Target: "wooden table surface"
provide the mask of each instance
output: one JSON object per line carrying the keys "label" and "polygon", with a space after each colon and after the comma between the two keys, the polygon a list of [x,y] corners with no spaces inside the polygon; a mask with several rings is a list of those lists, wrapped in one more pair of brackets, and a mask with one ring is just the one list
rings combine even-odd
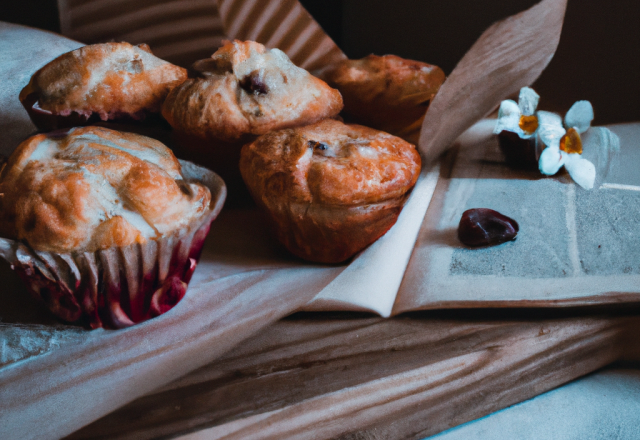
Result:
{"label": "wooden table surface", "polygon": [[605,309],[524,310],[440,311],[413,313],[390,319],[343,313],[327,314],[297,314],[276,323],[221,358],[164,387],[142,397],[71,435],[72,439],[142,439],[164,437],[251,439],[326,438],[359,439],[419,439],[525,400],[614,362],[639,359],[640,347],[636,337],[640,326],[637,306]]}
{"label": "wooden table surface", "polygon": [[[421,438],[525,400],[611,363],[640,358],[640,348],[634,338],[640,327],[639,308],[626,305],[601,309],[435,311],[407,314],[389,320],[354,314],[299,314],[277,321],[311,299],[296,290],[296,284],[316,275],[318,287],[327,280],[310,270],[286,279],[292,284],[287,291],[278,290],[268,297],[247,287],[234,292],[221,285],[218,299],[201,294],[188,297],[181,309],[164,320],[106,336],[105,340],[80,344],[4,368],[0,380],[0,419],[5,418],[5,432],[29,431],[29,437],[55,437],[54,432],[67,433],[107,412],[124,402],[131,402],[72,434],[69,438],[154,438],[186,435],[192,438],[316,438],[371,439]],[[25,117],[15,98],[15,91],[53,48],[30,31],[5,25],[4,33],[19,32],[21,42],[31,34],[29,49],[12,49],[21,65],[8,71],[2,102],[17,116]],[[32,129],[28,124],[12,132],[19,119],[4,118],[8,134],[2,138],[4,150]],[[69,50],[74,43],[60,39],[58,51]],[[14,300],[5,296],[0,306]],[[199,310],[211,310],[204,318]],[[20,427],[24,419],[34,423]],[[198,366],[186,376],[178,376]],[[2,278],[5,290],[8,276]],[[144,351],[135,345],[146,344]]]}

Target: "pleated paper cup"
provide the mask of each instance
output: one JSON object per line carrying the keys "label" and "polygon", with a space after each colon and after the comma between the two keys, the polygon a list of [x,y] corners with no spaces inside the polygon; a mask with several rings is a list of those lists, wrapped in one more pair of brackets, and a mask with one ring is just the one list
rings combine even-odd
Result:
{"label": "pleated paper cup", "polygon": [[113,247],[92,252],[77,251],[66,253],[44,252],[34,250],[25,243],[0,237],[0,257],[5,259],[24,281],[33,295],[44,303],[54,314],[65,321],[83,323],[91,327],[124,328],[158,316],[170,310],[184,297],[188,284],[195,269],[212,222],[222,209],[226,196],[226,186],[222,179],[215,173],[186,161],[180,161],[185,180],[196,180],[209,188],[211,195],[209,211],[185,226],[165,235],[158,239],[123,247]]}

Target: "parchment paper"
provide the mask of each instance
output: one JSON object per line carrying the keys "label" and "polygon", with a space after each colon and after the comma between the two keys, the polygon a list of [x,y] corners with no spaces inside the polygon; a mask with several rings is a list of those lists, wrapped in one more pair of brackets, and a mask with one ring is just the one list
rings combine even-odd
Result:
{"label": "parchment paper", "polygon": [[[212,229],[211,238],[185,298],[167,314],[132,328],[115,332],[100,330],[90,332],[86,338],[73,336],[66,342],[40,346],[52,348],[48,353],[9,363],[0,369],[0,438],[59,438],[148,392],[210,361],[274,321],[300,308],[337,279],[324,294],[327,299],[356,285],[361,287],[351,302],[387,314],[395,296],[404,263],[410,253],[433,188],[436,169],[427,169],[401,220],[382,241],[361,254],[347,276],[339,278],[347,266],[314,266],[289,257],[260,228],[260,216],[254,211],[223,213]],[[492,28],[485,33],[444,85],[442,96],[434,100],[423,129],[421,151],[433,158],[487,111],[520,86],[524,69],[529,82],[536,78],[554,53],[564,13],[565,0],[545,0],[531,10]],[[265,25],[256,40],[277,43],[297,62],[309,68],[343,56],[297,1],[269,2],[219,1],[219,13],[229,38],[240,37],[255,24]],[[74,42],[41,32],[3,24],[0,28],[0,72],[5,81],[0,102],[11,104],[0,110],[3,121],[12,120],[10,136],[3,136],[2,151],[7,153],[33,128],[17,101],[18,94],[35,70],[61,53],[80,45]],[[83,32],[91,34],[91,16],[100,21],[100,7],[108,12],[108,5],[100,1],[77,1],[73,16],[88,19]],[[489,66],[478,62],[495,51],[505,55],[531,54],[504,64],[501,57]],[[140,14],[109,18],[120,25],[132,25],[140,16],[149,28],[149,9]],[[381,286],[388,281],[389,292],[379,291],[379,300],[366,301],[372,286]],[[376,277],[359,277],[358,267],[377,268]],[[514,83],[509,87],[490,87],[486,93],[476,90],[497,82]],[[29,335],[55,336],[62,329],[39,333],[32,331]],[[501,79],[486,83],[477,79],[502,74]],[[387,281],[385,267],[394,267],[393,274]],[[186,8],[187,2],[174,2],[172,7]],[[233,232],[243,225],[248,225],[242,234]],[[540,18],[546,10],[551,14],[546,21]],[[248,9],[236,9],[234,4],[246,4]],[[108,30],[108,20],[96,29]],[[6,327],[1,326],[0,337],[4,338]],[[10,331],[20,331],[19,326],[10,326]],[[466,103],[453,96],[467,97]]]}

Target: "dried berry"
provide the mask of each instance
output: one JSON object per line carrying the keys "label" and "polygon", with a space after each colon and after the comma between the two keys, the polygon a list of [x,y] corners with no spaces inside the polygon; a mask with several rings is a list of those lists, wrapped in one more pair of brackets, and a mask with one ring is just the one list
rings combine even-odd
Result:
{"label": "dried berry", "polygon": [[309,148],[312,148],[323,151],[328,149],[328,145],[318,141],[310,140],[308,143]]}
{"label": "dried berry", "polygon": [[467,246],[484,246],[495,245],[515,239],[519,229],[518,223],[514,220],[494,210],[483,208],[478,208],[465,211],[462,216],[458,228],[458,236],[460,241]]}
{"label": "dried berry", "polygon": [[254,71],[244,77],[239,83],[240,87],[249,93],[256,95],[263,95],[268,93],[268,89],[266,84],[263,81],[260,76],[260,71]]}

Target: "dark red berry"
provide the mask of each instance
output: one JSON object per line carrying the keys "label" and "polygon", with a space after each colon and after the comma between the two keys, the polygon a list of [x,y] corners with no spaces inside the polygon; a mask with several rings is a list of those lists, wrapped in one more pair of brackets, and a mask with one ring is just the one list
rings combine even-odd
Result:
{"label": "dark red berry", "polygon": [[239,83],[240,87],[249,93],[256,95],[263,95],[268,93],[268,89],[266,84],[263,81],[260,76],[260,71],[254,71],[244,77]]}
{"label": "dark red berry", "polygon": [[494,210],[483,208],[477,208],[465,211],[462,216],[458,228],[458,236],[460,241],[467,246],[485,246],[496,245],[508,241],[514,240],[519,230],[518,222]]}
{"label": "dark red berry", "polygon": [[311,148],[323,151],[328,149],[328,145],[317,141],[311,140],[307,142],[310,149]]}

